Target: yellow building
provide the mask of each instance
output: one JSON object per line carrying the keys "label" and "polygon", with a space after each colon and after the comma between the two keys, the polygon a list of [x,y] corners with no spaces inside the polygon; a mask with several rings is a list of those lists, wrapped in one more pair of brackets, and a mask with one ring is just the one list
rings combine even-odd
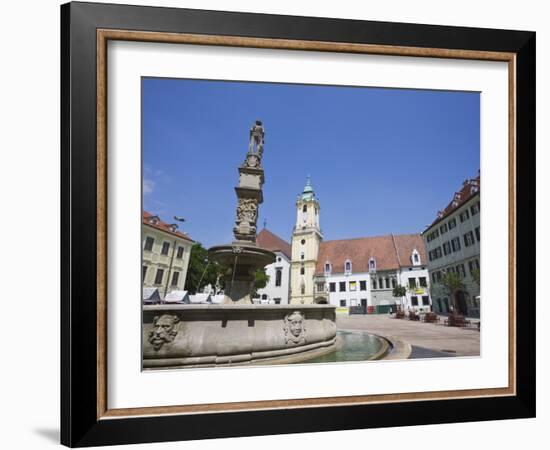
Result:
{"label": "yellow building", "polygon": [[157,288],[162,299],[170,292],[184,289],[191,249],[194,242],[189,236],[179,231],[177,224],[167,224],[158,217],[144,211],[142,219],[142,275],[143,287],[150,287]]}
{"label": "yellow building", "polygon": [[298,198],[296,205],[296,223],[292,234],[291,291],[291,304],[310,304],[314,302],[314,279],[319,249],[322,238],[319,219],[320,215],[320,207],[310,182],[309,176],[306,185],[302,193]]}

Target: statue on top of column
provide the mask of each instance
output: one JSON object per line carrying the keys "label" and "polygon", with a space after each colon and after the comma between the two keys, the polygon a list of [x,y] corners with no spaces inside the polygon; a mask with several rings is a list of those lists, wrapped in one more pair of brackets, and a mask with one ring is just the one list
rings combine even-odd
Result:
{"label": "statue on top of column", "polygon": [[264,129],[260,120],[256,120],[255,123],[250,130],[249,147],[249,153],[258,153],[261,157],[263,152],[264,140],[264,136],[265,134]]}

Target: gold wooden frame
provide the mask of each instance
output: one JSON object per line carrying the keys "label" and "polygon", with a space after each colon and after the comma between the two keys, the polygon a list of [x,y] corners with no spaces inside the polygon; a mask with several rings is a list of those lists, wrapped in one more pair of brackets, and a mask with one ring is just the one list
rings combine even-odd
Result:
{"label": "gold wooden frame", "polygon": [[[352,405],[382,403],[506,396],[516,395],[516,196],[516,57],[515,53],[379,45],[239,37],[231,36],[166,33],[105,29],[97,29],[97,349],[98,353],[97,370],[97,420],[125,417],[163,415],[208,413]],[[499,61],[508,63],[509,83],[509,140],[508,161],[509,191],[508,195],[509,217],[508,245],[509,249],[509,290],[508,388],[499,388],[439,391],[412,393],[310,398],[187,405],[114,409],[107,409],[107,367],[106,363],[107,341],[107,296],[106,292],[107,268],[107,197],[107,113],[107,44],[108,40],[114,40],[258,48],[408,56]]]}

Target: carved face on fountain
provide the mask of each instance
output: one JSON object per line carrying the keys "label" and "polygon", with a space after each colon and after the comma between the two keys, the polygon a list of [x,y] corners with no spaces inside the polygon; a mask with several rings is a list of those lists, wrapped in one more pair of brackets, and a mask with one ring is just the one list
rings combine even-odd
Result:
{"label": "carved face on fountain", "polygon": [[178,332],[178,324],[180,320],[178,316],[165,314],[165,315],[155,317],[153,321],[153,327],[149,334],[149,342],[155,350],[159,350],[164,344],[172,342],[175,338]]}
{"label": "carved face on fountain", "polygon": [[285,316],[285,332],[287,343],[290,341],[296,343],[305,341],[305,322],[304,317],[301,312],[295,311]]}

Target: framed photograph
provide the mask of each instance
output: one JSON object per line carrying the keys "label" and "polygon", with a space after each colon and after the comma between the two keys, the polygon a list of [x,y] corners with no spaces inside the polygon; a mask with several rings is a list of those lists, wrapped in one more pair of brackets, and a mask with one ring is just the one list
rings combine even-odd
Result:
{"label": "framed photograph", "polygon": [[535,32],[71,2],[61,7],[62,217],[62,355],[61,442],[72,447],[535,417]]}

